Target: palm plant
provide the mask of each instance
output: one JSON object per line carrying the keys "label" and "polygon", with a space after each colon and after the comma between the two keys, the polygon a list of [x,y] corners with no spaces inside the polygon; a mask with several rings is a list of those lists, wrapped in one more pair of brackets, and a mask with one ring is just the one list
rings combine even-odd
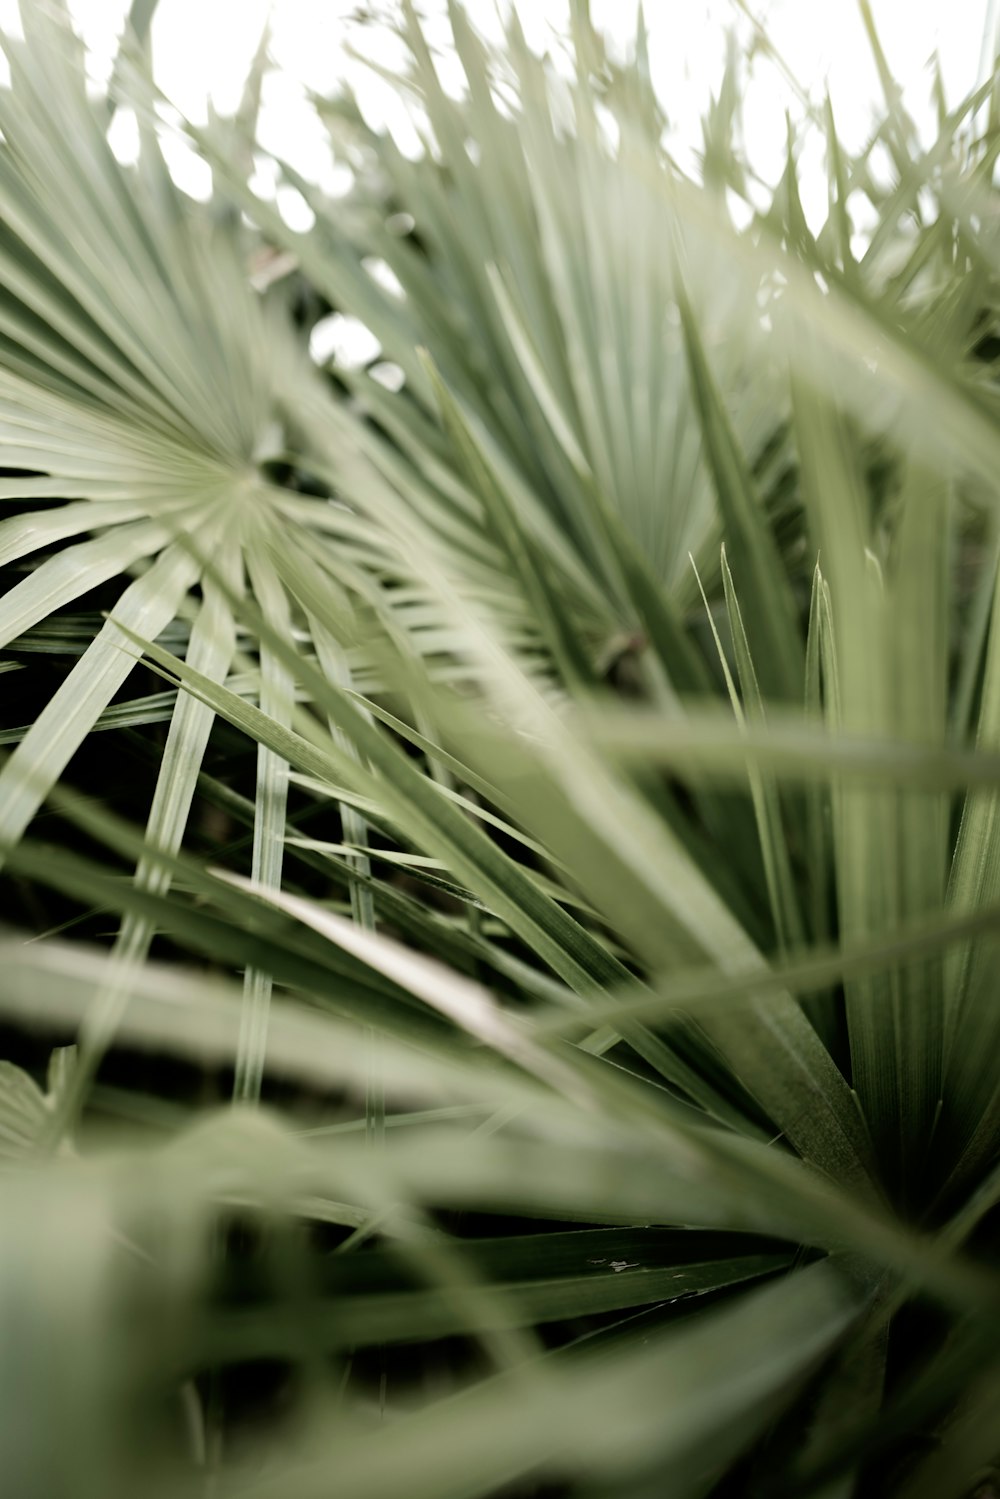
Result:
{"label": "palm plant", "polygon": [[[705,182],[690,182],[671,159],[641,29],[628,62],[613,62],[580,3],[561,65],[533,56],[513,20],[498,54],[450,7],[465,94],[445,93],[422,25],[406,3],[402,30],[427,150],[413,161],[368,129],[348,97],[321,104],[336,146],[359,167],[353,197],[333,205],[283,165],[317,219],[298,234],[245,185],[248,140],[227,128],[195,133],[221,194],[200,217],[163,170],[152,87],[125,57],[118,71],[145,125],[138,167],[118,166],[65,26],[33,14],[0,105],[4,269],[0,389],[11,462],[10,560],[49,549],[0,606],[15,662],[30,659],[33,626],[72,638],[63,610],[97,583],[137,574],[0,774],[0,833],[13,875],[80,908],[121,915],[112,950],[4,939],[4,1014],[24,1025],[41,1011],[58,1041],[46,1086],[6,1065],[0,1123],[14,1165],[5,1177],[3,1454],[17,1494],[449,1495],[970,1494],[997,1456],[998,1025],[990,961],[998,908],[997,394],[991,361],[997,270],[991,194],[998,134],[992,81],[921,145],[880,54],[887,108],[865,151],[849,157],[826,109],[829,219],[810,228],[798,199],[794,141],[782,182],[745,232],[733,228],[726,195],[759,195],[735,134],[733,75],[706,120]],[[405,380],[392,392],[365,370],[326,381],[308,365],[280,292],[254,293],[244,269],[255,234],[283,248],[332,307],[365,321]],[[56,784],[90,730],[167,715],[169,726],[146,830]],[[221,1073],[242,1108],[200,1109],[144,1081],[150,1045]],[[186,834],[194,799],[250,830],[250,855]],[[258,746],[253,783],[205,757],[240,734]],[[112,704],[141,653],[171,691]],[[55,843],[21,835],[47,796],[65,831]],[[112,1041],[133,1066],[115,1089],[100,1062]],[[850,221],[860,195],[878,220],[862,249]],[[174,943],[172,964],[145,961],[155,933]]]}

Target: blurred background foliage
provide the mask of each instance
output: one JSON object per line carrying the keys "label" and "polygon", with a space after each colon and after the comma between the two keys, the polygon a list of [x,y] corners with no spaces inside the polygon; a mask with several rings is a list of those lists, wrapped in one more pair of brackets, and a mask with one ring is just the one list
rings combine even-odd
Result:
{"label": "blurred background foliage", "polygon": [[[693,174],[675,158],[640,14],[628,55],[609,47],[581,0],[548,55],[531,48],[514,15],[495,46],[452,4],[444,87],[439,32],[403,3],[392,86],[411,111],[417,152],[371,127],[348,88],[314,103],[352,190],[335,197],[272,155],[269,174],[302,201],[297,228],[259,188],[265,36],[235,115],[185,125],[163,104],[147,65],[152,4],[135,3],[106,95],[86,85],[82,47],[60,4],[24,6],[0,100],[0,544],[3,677],[0,1149],[0,1453],[10,1494],[21,1496],[581,1496],[989,1495],[1000,1455],[996,929],[1000,904],[1000,615],[997,610],[997,80],[957,104],[939,87],[935,138],[917,128],[861,3],[885,100],[867,143],[847,149],[828,103],[791,131],[781,181],[766,193],[740,133],[744,56],[733,46]],[[163,142],[180,139],[201,155],[214,191],[197,203],[170,176]],[[828,187],[822,224],[803,211],[798,161],[819,143]],[[107,137],[118,103],[135,111],[140,149],[122,162]],[[369,330],[370,358],[336,359],[337,318]]]}

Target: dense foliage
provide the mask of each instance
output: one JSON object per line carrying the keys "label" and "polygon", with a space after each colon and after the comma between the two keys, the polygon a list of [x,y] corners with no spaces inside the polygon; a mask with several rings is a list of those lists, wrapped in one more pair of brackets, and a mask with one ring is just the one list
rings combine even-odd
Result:
{"label": "dense foliage", "polygon": [[[905,111],[864,4],[886,104],[864,150],[844,151],[829,106],[803,116],[825,142],[830,208],[822,226],[806,221],[792,132],[782,181],[767,189],[740,147],[737,56],[706,118],[700,180],[678,168],[640,22],[629,58],[613,57],[577,0],[570,34],[540,59],[512,21],[498,51],[449,7],[464,88],[444,90],[426,27],[406,0],[399,75],[425,142],[417,157],[370,128],[348,93],[316,103],[354,189],[332,200],[279,161],[272,170],[308,203],[313,227],[294,231],[249,175],[265,49],[236,118],[185,133],[213,168],[214,197],[196,205],[170,179],[144,41],[153,7],[137,3],[107,100],[86,86],[81,48],[59,9],[27,5],[0,100],[0,548],[7,724],[0,783],[3,884],[0,1103],[0,1468],[16,1499],[133,1495],[381,1499],[538,1494],[601,1498],[989,1494],[1000,1451],[1000,1014],[994,973],[1000,902],[1000,605],[996,595],[1000,446],[996,80],[940,116],[930,145]],[[310,360],[310,334],[329,315],[360,319],[382,351],[363,369]],[[142,150],[123,166],[106,139],[116,99],[137,111]]]}

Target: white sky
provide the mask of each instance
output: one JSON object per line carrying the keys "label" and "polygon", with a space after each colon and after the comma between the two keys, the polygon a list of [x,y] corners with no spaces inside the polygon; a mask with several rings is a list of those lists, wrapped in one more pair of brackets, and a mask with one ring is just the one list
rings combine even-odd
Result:
{"label": "white sky", "polygon": [[[306,99],[305,91],[331,92],[346,75],[370,124],[391,129],[403,151],[418,147],[406,109],[392,87],[352,60],[347,49],[352,44],[390,69],[399,54],[386,27],[352,25],[359,0],[159,0],[153,27],[154,69],[163,94],[191,121],[204,124],[209,97],[222,114],[235,109],[251,58],[267,23],[274,67],[263,80],[260,144],[335,195],[353,181],[349,168],[333,159],[323,130]],[[829,86],[839,131],[849,150],[865,139],[880,88],[856,0],[744,0],[743,7],[761,21],[785,63],[816,104]],[[957,102],[985,76],[983,42],[990,35],[989,57],[995,56],[1000,0],[871,0],[880,39],[911,113],[933,139],[929,61],[939,55],[948,102]],[[673,148],[680,159],[700,144],[700,114],[721,73],[727,30],[737,22],[744,37],[751,30],[737,0],[644,0],[654,78],[676,133]],[[784,168],[787,111],[801,119],[802,107],[772,63],[759,57],[742,92],[742,112],[749,153],[758,172],[773,184]],[[95,78],[106,82],[129,0],[68,0]],[[360,323],[335,314],[318,327],[314,357],[354,364],[375,356],[378,347]],[[826,213],[826,180],[820,136],[815,131],[798,160],[805,216],[818,227]],[[565,25],[570,0],[514,0],[530,45],[541,51]],[[167,137],[164,148],[177,183],[196,198],[211,194],[211,171],[180,139]],[[595,23],[621,43],[633,36],[637,0],[590,0]],[[313,215],[294,188],[280,187],[276,204],[292,228],[308,229]],[[471,20],[485,34],[499,36],[498,0],[463,0]],[[120,110],[111,140],[124,160],[138,147],[134,122]],[[0,0],[0,28],[18,29],[18,0]],[[265,196],[275,195],[274,177],[259,169],[252,185]],[[419,12],[441,18],[447,0],[416,0]],[[368,8],[384,14],[397,0],[370,0]],[[446,39],[447,27],[433,32],[434,41]],[[22,5],[45,4],[49,0],[21,0]]]}
{"label": "white sky", "polygon": [[[266,23],[274,67],[263,80],[260,143],[331,193],[344,192],[353,178],[347,166],[335,161],[304,91],[331,92],[347,76],[371,125],[390,128],[403,151],[418,148],[406,109],[391,87],[350,58],[350,44],[389,68],[399,56],[387,28],[351,24],[360,0],[159,0],[153,27],[154,70],[161,90],[183,115],[195,123],[205,123],[209,98],[222,114],[233,110]],[[863,144],[880,90],[856,0],[743,0],[814,103],[821,103],[829,86],[840,135],[850,150]],[[990,35],[989,58],[995,57],[1000,0],[870,0],[882,44],[911,114],[933,139],[930,60],[939,56],[949,103],[957,102],[985,77],[984,36]],[[727,30],[737,23],[744,38],[751,32],[741,0],[644,0],[654,78],[676,133],[673,148],[680,159],[700,144],[700,118],[710,91],[720,78]],[[743,120],[749,153],[758,172],[773,184],[784,168],[787,111],[801,119],[802,107],[772,63],[759,57],[742,91]],[[498,5],[516,4],[529,44],[541,51],[565,26],[570,0],[464,0],[466,11],[482,33],[499,36]],[[106,81],[130,0],[67,0],[88,49],[90,71],[98,82]],[[357,320],[334,314],[315,328],[314,358],[352,365],[377,357],[378,344]],[[827,207],[822,143],[816,132],[798,159],[803,206],[810,222],[821,223]],[[167,137],[164,148],[177,183],[196,198],[211,192],[211,171],[180,139]],[[633,36],[637,0],[590,0],[595,23],[618,42]],[[277,205],[292,228],[308,229],[313,216],[294,188],[278,188]],[[137,146],[135,122],[120,110],[111,136],[115,149],[126,160]],[[18,0],[0,0],[0,29],[18,30]],[[441,18],[448,0],[416,0],[419,12]],[[265,196],[275,195],[274,178],[259,169],[252,185]],[[370,0],[367,8],[384,14],[397,0]],[[433,32],[434,41],[446,39],[447,27]],[[22,6],[46,4],[49,0],[19,0]]]}
{"label": "white sky", "polygon": [[[359,0],[160,0],[153,29],[155,69],[160,87],[187,117],[203,123],[208,96],[223,113],[234,107],[246,69],[268,18],[275,69],[265,80],[261,127],[262,145],[293,162],[306,175],[336,191],[338,172],[302,89],[328,91],[347,74],[370,121],[390,126],[403,147],[410,132],[404,107],[389,87],[351,61],[345,49],[351,40],[385,63],[394,60],[392,40],[384,30],[351,26]],[[849,146],[861,144],[879,87],[855,0],[747,0],[798,79],[818,102],[829,83],[839,128]],[[938,52],[949,99],[957,100],[981,78],[981,49],[987,17],[995,30],[999,0],[871,0],[883,45],[915,117],[930,119],[928,62]],[[740,18],[736,0],[644,0],[653,65],[666,108],[690,145],[698,142],[700,108],[720,71],[726,28]],[[744,124],[753,159],[765,178],[780,174],[785,147],[785,109],[802,112],[772,65],[760,58],[743,95]],[[105,77],[129,0],[68,0],[89,49],[94,75]],[[569,0],[515,0],[530,42],[540,49],[565,20]],[[595,22],[619,40],[632,32],[636,0],[591,0]],[[185,188],[200,196],[207,189],[207,170],[178,147],[172,166]],[[466,9],[481,31],[497,34],[497,0],[466,0]],[[0,27],[16,16],[18,0],[0,0]],[[421,11],[442,12],[445,0],[418,0]],[[808,195],[809,157],[803,162],[804,192]],[[122,121],[120,146],[127,149],[127,132]],[[377,0],[373,8],[386,10],[386,0]]]}
{"label": "white sky", "polygon": [[[265,24],[269,23],[273,69],[263,80],[260,143],[331,193],[344,192],[353,180],[349,168],[333,159],[323,130],[306,100],[305,91],[330,92],[347,76],[371,125],[390,128],[403,151],[417,147],[406,109],[391,87],[349,57],[350,44],[390,68],[398,56],[387,28],[353,25],[358,0],[159,0],[153,27],[154,70],[161,90],[188,120],[204,124],[209,97],[221,113],[233,111]],[[815,104],[829,87],[839,132],[850,150],[864,143],[880,89],[856,0],[743,0]],[[948,100],[956,103],[986,76],[983,36],[990,35],[989,58],[995,56],[1000,0],[870,0],[882,44],[911,114],[933,139],[930,61],[939,56]],[[700,116],[721,73],[727,30],[737,23],[744,38],[751,32],[738,0],[644,0],[654,78],[676,133],[673,148],[681,160],[700,144]],[[786,148],[786,109],[801,119],[802,107],[772,63],[759,57],[741,93],[748,152],[758,172],[773,184],[783,171]],[[129,0],[68,0],[96,79],[106,81]],[[349,365],[366,363],[378,355],[378,345],[363,325],[336,312],[314,328],[313,357]],[[806,217],[818,227],[826,213],[826,179],[821,138],[815,131],[799,157],[800,188]],[[570,0],[498,0],[516,5],[529,43],[539,51],[564,27]],[[164,148],[178,185],[197,198],[211,194],[211,171],[180,139],[167,137]],[[621,43],[633,36],[637,0],[590,0],[595,23]],[[292,228],[308,229],[313,216],[295,189],[280,187],[276,203]],[[497,0],[463,0],[471,20],[486,35],[499,35]],[[125,160],[137,146],[134,121],[120,110],[111,138]],[[17,0],[0,0],[0,28],[17,24]],[[275,195],[274,177],[259,169],[252,185],[265,196]],[[417,0],[418,11],[440,17],[447,0]],[[369,8],[384,14],[396,0],[370,0]],[[23,6],[48,0],[21,0]]]}

